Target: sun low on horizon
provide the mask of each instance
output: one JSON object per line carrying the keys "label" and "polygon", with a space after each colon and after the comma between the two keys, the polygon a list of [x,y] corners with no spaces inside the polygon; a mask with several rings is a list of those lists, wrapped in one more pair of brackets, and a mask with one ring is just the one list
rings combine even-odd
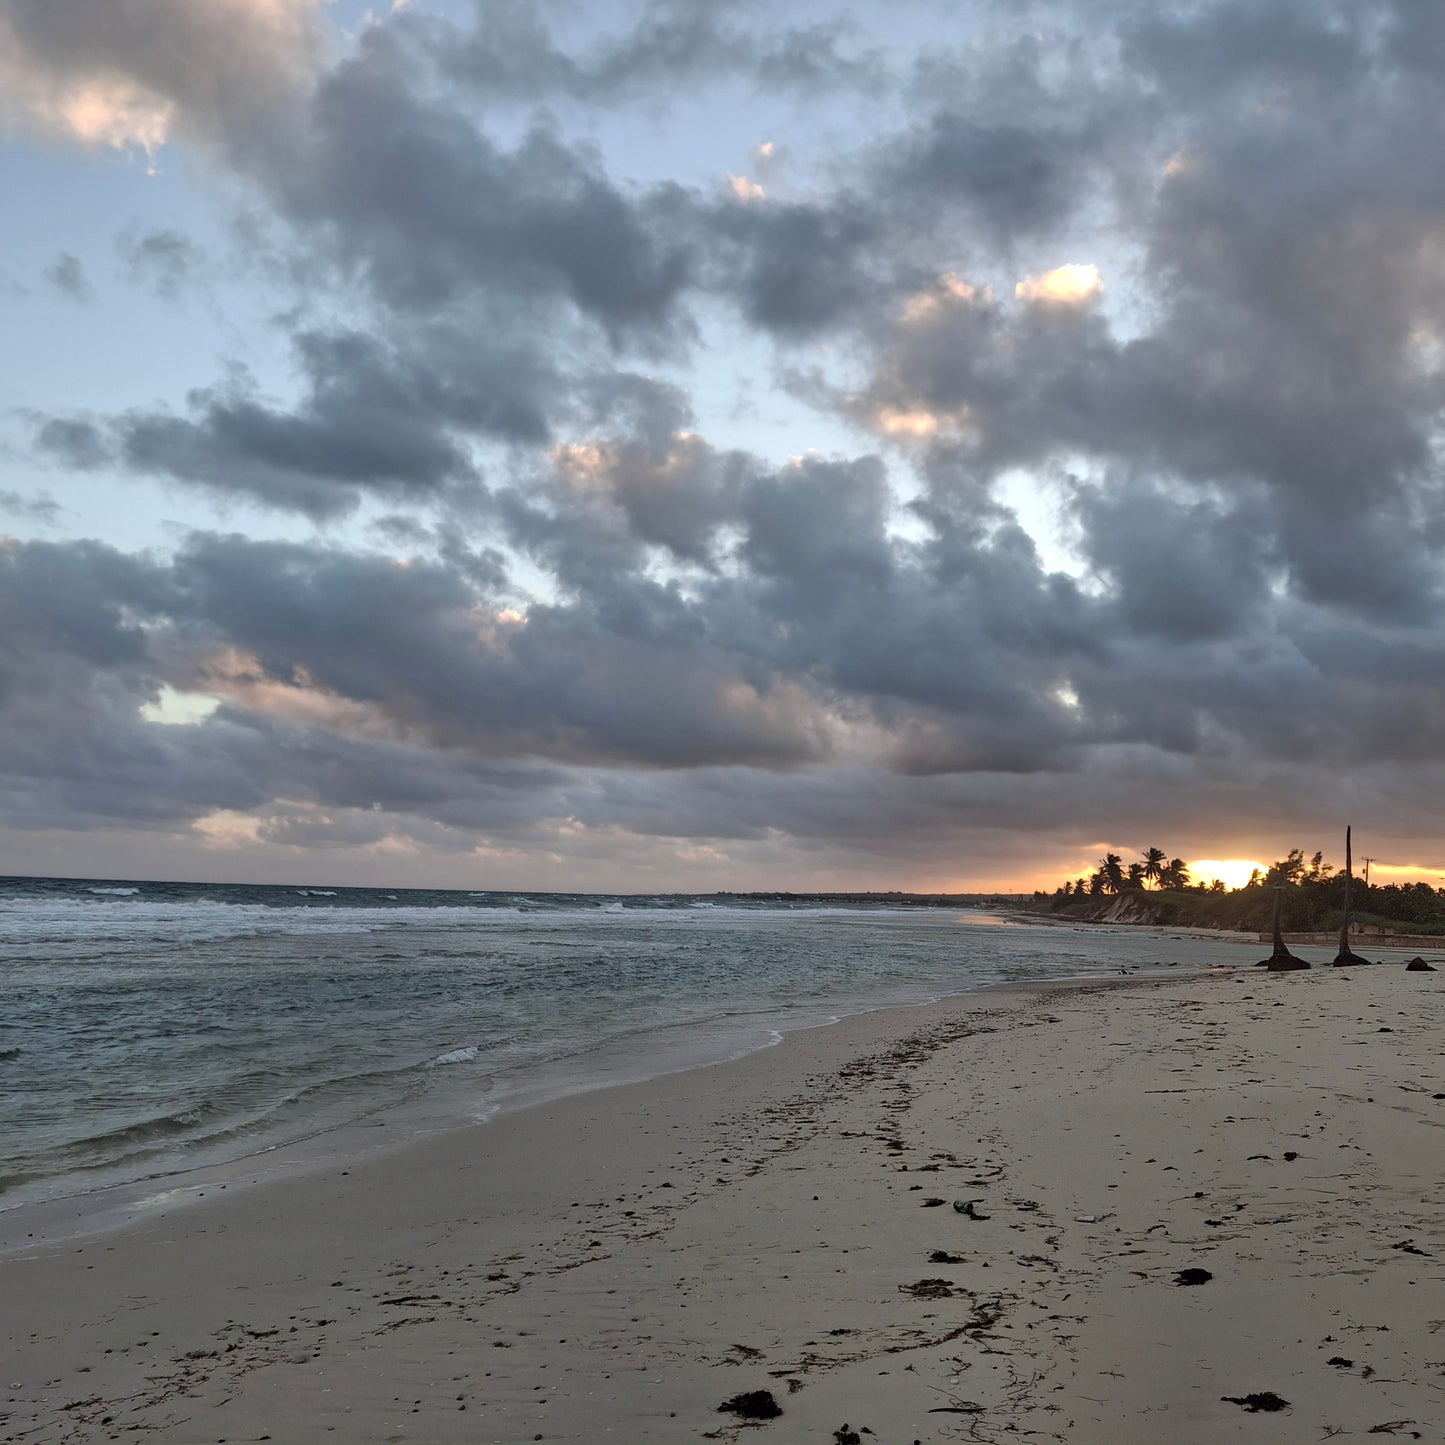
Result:
{"label": "sun low on horizon", "polygon": [[[1270,865],[1266,862],[1247,858],[1231,857],[1227,858],[1203,858],[1188,861],[1188,877],[1191,885],[1207,885],[1218,878],[1231,890],[1245,886],[1256,871],[1265,872]],[[1078,864],[1066,875],[1071,879],[1080,877],[1087,878],[1098,870],[1100,857],[1107,851],[1119,851],[1125,869],[1131,862],[1140,861],[1135,852],[1122,849],[1109,849],[1102,843],[1088,861]],[[1050,890],[1058,885],[1058,879],[1051,875],[1033,886]]]}
{"label": "sun low on horizon", "polygon": [[1215,879],[1222,881],[1230,889],[1242,888],[1256,871],[1263,872],[1270,865],[1256,860],[1233,858],[1220,859],[1200,859],[1190,864],[1190,876],[1194,883],[1207,883]]}

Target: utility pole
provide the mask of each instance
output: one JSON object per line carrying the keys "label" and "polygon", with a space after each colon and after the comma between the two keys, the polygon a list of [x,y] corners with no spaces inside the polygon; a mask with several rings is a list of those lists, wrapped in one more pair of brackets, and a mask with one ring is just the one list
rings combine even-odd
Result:
{"label": "utility pole", "polygon": [[1364,887],[1368,892],[1369,884],[1369,874],[1370,866],[1375,859],[1366,856],[1363,860],[1364,866]]}

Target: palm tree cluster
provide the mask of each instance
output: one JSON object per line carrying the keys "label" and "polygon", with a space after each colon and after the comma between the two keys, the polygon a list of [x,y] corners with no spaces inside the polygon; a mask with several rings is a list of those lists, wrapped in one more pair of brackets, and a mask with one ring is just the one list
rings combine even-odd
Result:
{"label": "palm tree cluster", "polygon": [[[1190,869],[1183,858],[1169,858],[1164,850],[1151,846],[1143,851],[1139,860],[1126,865],[1118,853],[1106,853],[1091,876],[1065,882],[1060,891],[1064,897],[1080,897],[1118,894],[1130,888],[1147,888],[1152,884],[1156,889],[1181,890],[1190,886]],[[1223,892],[1223,885],[1216,882],[1212,887]]]}
{"label": "palm tree cluster", "polygon": [[1423,881],[1383,884],[1354,874],[1347,885],[1346,872],[1327,863],[1321,850],[1310,856],[1297,846],[1266,868],[1257,868],[1245,885],[1229,890],[1221,880],[1191,882],[1189,866],[1180,858],[1168,858],[1162,849],[1150,847],[1129,864],[1117,853],[1105,853],[1091,875],[1067,881],[1050,894],[1041,890],[1034,896],[1040,908],[1055,910],[1079,904],[1079,916],[1097,916],[1090,905],[1110,896],[1143,889],[1159,890],[1162,913],[1176,922],[1264,931],[1269,927],[1278,901],[1282,929],[1292,932],[1333,931],[1348,914],[1362,926],[1445,935],[1445,885],[1438,889]]}

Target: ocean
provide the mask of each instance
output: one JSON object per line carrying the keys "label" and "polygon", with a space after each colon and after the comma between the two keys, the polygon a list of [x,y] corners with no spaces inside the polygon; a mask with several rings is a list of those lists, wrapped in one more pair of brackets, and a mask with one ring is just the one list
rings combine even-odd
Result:
{"label": "ocean", "polygon": [[1006,982],[1254,961],[1239,940],[1011,922],[995,914],[924,907],[832,906],[716,896],[608,896],[0,878],[0,1210],[163,1178],[386,1124],[389,1138],[483,1120],[503,1108],[742,1056],[799,1029],[877,1008],[917,1004]]}

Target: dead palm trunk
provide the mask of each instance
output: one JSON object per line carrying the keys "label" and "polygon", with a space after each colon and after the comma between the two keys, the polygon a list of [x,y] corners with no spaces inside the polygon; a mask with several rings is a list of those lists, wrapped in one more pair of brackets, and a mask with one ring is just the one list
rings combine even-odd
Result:
{"label": "dead palm trunk", "polygon": [[1268,971],[1288,971],[1309,969],[1311,965],[1306,961],[1292,954],[1285,944],[1281,929],[1281,903],[1282,889],[1276,887],[1274,891],[1274,904],[1272,925],[1273,947],[1271,957],[1263,962]]}
{"label": "dead palm trunk", "polygon": [[1345,966],[1366,964],[1370,962],[1351,951],[1349,940],[1349,932],[1351,913],[1352,860],[1351,855],[1351,829],[1347,824],[1346,843],[1346,859],[1344,905],[1344,918],[1341,926],[1339,951],[1333,962],[1333,966]]}

